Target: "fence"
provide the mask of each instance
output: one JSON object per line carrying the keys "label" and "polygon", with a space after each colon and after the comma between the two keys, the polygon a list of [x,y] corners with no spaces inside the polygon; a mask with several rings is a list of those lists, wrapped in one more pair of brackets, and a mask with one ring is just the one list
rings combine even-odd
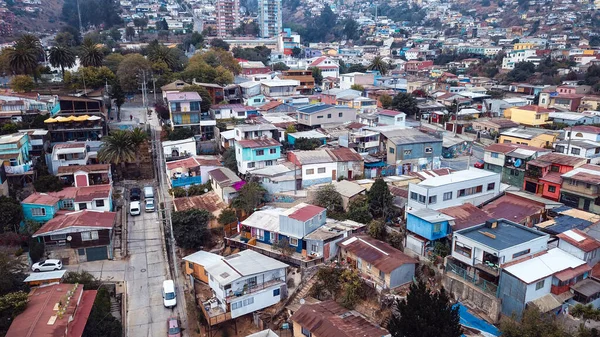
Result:
{"label": "fence", "polygon": [[498,291],[498,285],[495,284],[480,278],[479,278],[477,274],[472,274],[468,272],[468,271],[449,261],[448,261],[446,266],[446,270],[455,274],[459,276],[470,283],[483,290],[492,294],[497,297]]}

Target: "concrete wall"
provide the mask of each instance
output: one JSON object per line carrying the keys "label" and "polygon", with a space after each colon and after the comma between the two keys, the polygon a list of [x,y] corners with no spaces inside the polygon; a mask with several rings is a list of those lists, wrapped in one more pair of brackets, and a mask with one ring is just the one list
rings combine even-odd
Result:
{"label": "concrete wall", "polygon": [[470,305],[484,314],[486,319],[493,324],[498,323],[501,311],[501,300],[497,298],[493,295],[482,290],[471,284],[464,282],[459,276],[452,273],[445,273],[442,279],[443,285],[447,292],[453,295],[454,298],[459,298],[461,302],[470,304]]}

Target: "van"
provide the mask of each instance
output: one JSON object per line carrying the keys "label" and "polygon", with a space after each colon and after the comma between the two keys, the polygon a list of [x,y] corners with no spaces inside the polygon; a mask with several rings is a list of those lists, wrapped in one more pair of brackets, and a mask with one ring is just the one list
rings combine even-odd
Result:
{"label": "van", "polygon": [[153,187],[151,186],[148,186],[144,187],[144,198],[147,199],[154,199],[154,194]]}
{"label": "van", "polygon": [[129,211],[131,216],[141,215],[141,206],[139,201],[131,201]]}
{"label": "van", "polygon": [[172,308],[176,306],[176,297],[174,281],[172,280],[165,280],[163,283],[162,294],[163,298],[164,306],[168,308]]}

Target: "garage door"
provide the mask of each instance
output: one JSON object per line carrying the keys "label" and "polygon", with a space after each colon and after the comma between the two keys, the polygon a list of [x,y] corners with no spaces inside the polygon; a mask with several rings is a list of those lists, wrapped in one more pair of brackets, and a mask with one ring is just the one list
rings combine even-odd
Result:
{"label": "garage door", "polygon": [[421,255],[423,254],[423,242],[422,242],[411,235],[407,235],[406,240],[406,248],[409,249],[418,254]]}
{"label": "garage door", "polygon": [[107,248],[106,246],[102,247],[88,248],[86,250],[87,261],[93,261],[104,260],[108,259],[108,255]]}

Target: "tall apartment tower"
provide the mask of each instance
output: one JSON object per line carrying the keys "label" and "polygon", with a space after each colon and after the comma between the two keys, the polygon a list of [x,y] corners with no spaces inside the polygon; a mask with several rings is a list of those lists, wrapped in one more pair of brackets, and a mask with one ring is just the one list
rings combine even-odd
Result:
{"label": "tall apartment tower", "polygon": [[282,24],[282,0],[258,0],[258,22],[260,30],[260,37],[265,38],[271,38],[279,36],[283,29]]}
{"label": "tall apartment tower", "polygon": [[221,38],[231,36],[233,30],[239,26],[240,22],[239,0],[218,0],[216,5],[217,15],[217,36]]}

